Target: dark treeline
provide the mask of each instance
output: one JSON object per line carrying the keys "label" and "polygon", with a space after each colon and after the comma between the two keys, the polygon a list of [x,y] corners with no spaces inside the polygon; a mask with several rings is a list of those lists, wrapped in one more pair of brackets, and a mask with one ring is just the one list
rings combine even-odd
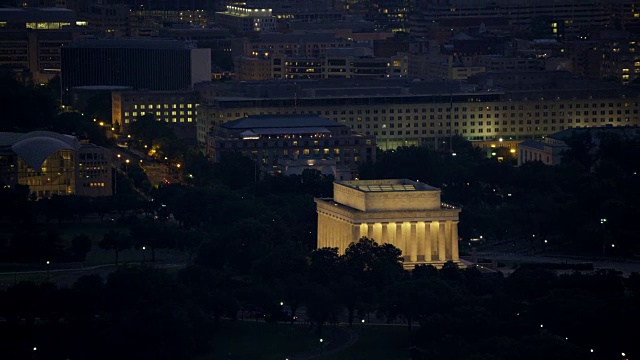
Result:
{"label": "dark treeline", "polygon": [[324,324],[338,322],[359,323],[360,319],[405,322],[412,344],[397,358],[426,359],[434,358],[471,360],[486,359],[619,359],[621,353],[634,354],[640,350],[634,334],[623,324],[639,320],[640,278],[636,273],[625,280],[612,271],[558,276],[544,270],[522,268],[507,279],[500,276],[482,274],[475,268],[461,270],[451,263],[439,271],[430,266],[420,266],[411,273],[402,270],[398,249],[363,238],[340,256],[332,249],[320,249],[307,253],[296,248],[281,248],[246,266],[245,274],[241,276],[229,268],[220,268],[216,254],[206,251],[199,254],[195,264],[173,273],[146,267],[122,267],[105,280],[95,275],[81,278],[70,288],[57,288],[52,284],[20,283],[0,294],[0,337],[3,342],[3,359],[41,358],[52,359],[81,358],[104,359],[120,358],[187,359],[209,351],[209,340],[224,328],[220,319],[251,320],[273,322],[308,322],[309,331],[320,335]]}
{"label": "dark treeline", "polygon": [[[549,239],[561,252],[593,256],[602,254],[603,241],[615,245],[616,256],[632,256],[640,251],[640,245],[635,240],[634,214],[640,213],[640,178],[639,174],[640,140],[622,138],[613,133],[605,134],[598,139],[599,146],[595,146],[586,135],[577,135],[567,141],[573,147],[566,152],[562,164],[557,166],[546,166],[539,162],[531,162],[519,167],[513,166],[513,161],[500,162],[486,157],[482,151],[459,139],[454,138],[454,155],[415,147],[386,151],[379,154],[376,164],[363,167],[361,174],[362,179],[383,178],[407,178],[425,182],[442,189],[444,201],[463,207],[460,224],[460,236],[466,239],[480,235],[492,241],[524,242],[540,249],[542,240]],[[604,226],[599,219],[607,219]],[[510,158],[507,151],[504,158]]]}

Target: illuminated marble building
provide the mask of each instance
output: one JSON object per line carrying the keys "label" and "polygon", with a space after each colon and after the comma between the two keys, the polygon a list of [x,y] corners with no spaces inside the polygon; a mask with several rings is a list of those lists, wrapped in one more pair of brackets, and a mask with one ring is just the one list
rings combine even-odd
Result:
{"label": "illuminated marble building", "polygon": [[355,180],[334,182],[334,199],[316,199],[318,217],[317,244],[318,248],[329,247],[338,249],[339,253],[343,254],[348,245],[364,236],[374,239],[380,244],[388,243],[402,250],[405,268],[411,269],[420,264],[429,264],[440,268],[447,260],[459,264],[458,237],[458,222],[460,209],[440,202],[441,190],[423,183],[402,179],[390,179],[388,180]]}

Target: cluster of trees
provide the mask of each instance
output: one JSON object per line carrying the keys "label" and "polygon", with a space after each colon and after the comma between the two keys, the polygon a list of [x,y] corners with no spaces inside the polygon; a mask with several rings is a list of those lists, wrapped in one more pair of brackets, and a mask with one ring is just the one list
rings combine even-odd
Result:
{"label": "cluster of trees", "polygon": [[[632,256],[640,250],[640,245],[634,242],[633,214],[640,212],[640,181],[636,159],[640,154],[640,140],[624,138],[612,133],[602,133],[594,142],[588,134],[577,134],[567,140],[572,148],[564,154],[562,165],[547,166],[539,162],[530,162],[516,168],[509,162],[499,162],[494,158],[487,158],[481,150],[473,148],[469,143],[454,138],[453,149],[455,156],[449,152],[437,152],[422,148],[411,147],[381,152],[376,163],[364,166],[361,172],[362,179],[385,178],[400,178],[419,179],[443,190],[443,200],[463,207],[460,225],[460,235],[466,239],[481,236],[496,241],[529,243],[535,234],[536,240],[551,239],[562,251],[590,255],[601,255],[603,241],[615,243],[616,256]],[[605,227],[599,222],[603,217],[607,219]],[[540,248],[543,244],[530,244]]]}
{"label": "cluster of trees", "polygon": [[493,274],[483,274],[477,268],[459,269],[450,262],[439,271],[431,266],[419,266],[411,272],[403,271],[398,249],[364,238],[339,255],[335,249],[318,249],[309,253],[292,246],[282,247],[245,266],[243,274],[223,265],[208,251],[199,253],[195,264],[173,273],[143,266],[121,268],[105,280],[95,275],[81,278],[70,288],[58,288],[51,284],[19,283],[0,294],[0,336],[6,341],[2,353],[10,359],[36,357],[52,359],[79,358],[107,359],[115,357],[122,358],[188,359],[207,351],[210,338],[220,331],[220,319],[263,319],[269,322],[309,321],[309,330],[321,334],[323,324],[337,322],[360,323],[360,319],[386,321],[402,320],[406,323],[412,345],[397,358],[483,360],[560,358],[577,359],[618,359],[622,352],[635,355],[640,349],[634,334],[626,325],[640,319],[640,277],[637,273],[623,279],[618,273],[602,271],[590,274],[557,275],[542,269],[521,268],[508,278]]}
{"label": "cluster of trees", "polygon": [[[92,120],[94,113],[60,112],[59,77],[51,81],[45,86],[25,86],[19,83],[15,79],[7,77],[0,77],[0,108],[2,108],[2,119],[0,119],[0,131],[15,132],[28,132],[38,130],[46,130],[66,134],[73,134],[82,139],[89,139],[92,143],[102,146],[106,146],[110,144],[105,134],[104,128]],[[95,114],[100,112],[96,110]]]}
{"label": "cluster of trees", "polygon": [[206,350],[213,328],[207,313],[190,294],[194,291],[180,282],[178,278],[165,272],[148,268],[123,268],[109,276],[106,283],[98,274],[81,278],[70,288],[58,288],[50,283],[36,284],[28,282],[19,283],[0,294],[0,335],[3,345],[3,359],[18,359],[188,359]]}

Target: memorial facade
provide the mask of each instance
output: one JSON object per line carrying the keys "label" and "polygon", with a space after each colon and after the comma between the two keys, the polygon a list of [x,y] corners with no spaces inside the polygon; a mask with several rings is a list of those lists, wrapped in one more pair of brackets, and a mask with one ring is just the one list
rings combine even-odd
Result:
{"label": "memorial facade", "polygon": [[355,180],[334,182],[334,199],[315,199],[318,216],[317,247],[337,248],[341,255],[349,245],[364,236],[373,239],[380,244],[388,243],[402,250],[405,268],[411,269],[420,264],[428,264],[441,268],[448,260],[460,265],[458,246],[458,225],[460,208],[441,203],[441,193],[439,189],[420,182],[403,179],[390,179],[386,180]]}

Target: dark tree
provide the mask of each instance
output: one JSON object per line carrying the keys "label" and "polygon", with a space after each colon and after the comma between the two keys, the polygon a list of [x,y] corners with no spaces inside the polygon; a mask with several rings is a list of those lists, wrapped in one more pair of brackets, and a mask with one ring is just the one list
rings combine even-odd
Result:
{"label": "dark tree", "polygon": [[112,230],[111,230],[105,234],[99,244],[99,248],[106,250],[113,250],[115,255],[115,265],[118,266],[118,257],[120,252],[127,249],[131,248],[132,244],[132,240],[130,236],[126,234]]}

